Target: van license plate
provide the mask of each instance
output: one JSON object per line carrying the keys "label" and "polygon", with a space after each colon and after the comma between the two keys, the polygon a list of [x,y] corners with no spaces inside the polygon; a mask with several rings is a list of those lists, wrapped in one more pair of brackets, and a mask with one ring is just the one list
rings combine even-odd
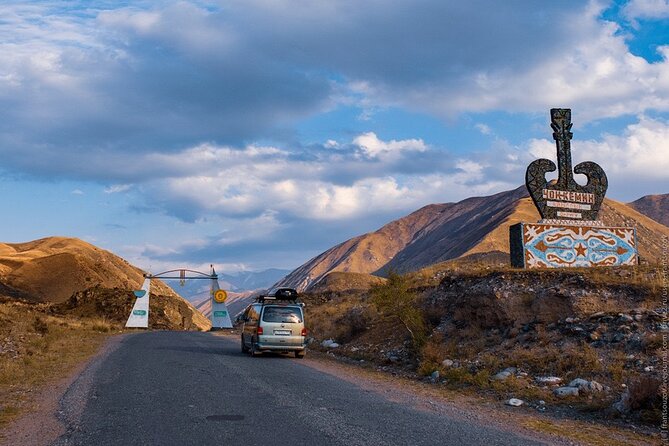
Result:
{"label": "van license plate", "polygon": [[291,333],[291,331],[289,330],[274,330],[274,335],[285,336],[289,336]]}

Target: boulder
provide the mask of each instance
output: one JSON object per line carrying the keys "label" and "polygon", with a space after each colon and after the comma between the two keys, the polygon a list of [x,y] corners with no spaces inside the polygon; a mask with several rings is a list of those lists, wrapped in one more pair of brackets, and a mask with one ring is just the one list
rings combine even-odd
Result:
{"label": "boulder", "polygon": [[514,398],[510,398],[512,399],[507,400],[505,404],[510,406],[517,407],[518,407],[524,404],[524,401],[520,399]]}
{"label": "boulder", "polygon": [[560,387],[554,390],[554,394],[558,397],[563,398],[569,396],[579,396],[579,389],[576,387]]}
{"label": "boulder", "polygon": [[340,345],[333,340],[334,339],[328,339],[323,341],[322,341],[321,345],[326,348],[338,348],[339,346]]}
{"label": "boulder", "polygon": [[604,387],[599,383],[595,381],[589,381],[580,378],[576,378],[569,383],[567,387],[572,387],[577,388],[581,392],[586,393],[592,393],[604,391]]}
{"label": "boulder", "polygon": [[516,373],[517,369],[514,367],[509,367],[496,374],[491,378],[494,380],[504,380]]}
{"label": "boulder", "polygon": [[558,384],[562,382],[562,378],[553,376],[542,376],[540,377],[536,377],[535,379],[538,383],[545,384]]}

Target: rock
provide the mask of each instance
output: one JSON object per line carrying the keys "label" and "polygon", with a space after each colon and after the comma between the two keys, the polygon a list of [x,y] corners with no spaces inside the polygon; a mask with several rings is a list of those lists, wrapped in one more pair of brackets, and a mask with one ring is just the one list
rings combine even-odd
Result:
{"label": "rock", "polygon": [[652,372],[654,369],[654,367],[652,366],[648,366],[643,369],[646,372]]}
{"label": "rock", "polygon": [[338,348],[339,346],[340,345],[333,340],[334,339],[328,339],[323,341],[322,341],[321,345],[326,348]]}
{"label": "rock", "polygon": [[634,316],[634,320],[636,321],[640,321],[643,320],[643,315],[639,314],[637,314]]}
{"label": "rock", "polygon": [[543,400],[541,400],[537,403],[541,406],[545,406],[546,404],[547,403]]}
{"label": "rock", "polygon": [[517,369],[514,367],[509,367],[493,376],[492,379],[497,380],[504,380],[508,378],[512,375],[516,373]]}
{"label": "rock", "polygon": [[517,407],[518,407],[524,404],[524,401],[520,399],[514,398],[510,398],[512,399],[507,400],[505,404],[510,406]]}
{"label": "rock", "polygon": [[563,398],[569,396],[578,396],[579,394],[579,389],[576,387],[560,387],[554,390],[554,394],[558,397]]}
{"label": "rock", "polygon": [[393,355],[389,357],[388,358],[389,361],[394,363],[399,362],[399,357]]}
{"label": "rock", "polygon": [[570,382],[568,386],[576,388],[581,392],[586,393],[592,393],[604,391],[604,387],[599,383],[595,381],[589,381],[580,378],[576,378]]}
{"label": "rock", "polygon": [[591,341],[597,341],[601,338],[600,337],[599,333],[595,332],[593,332],[588,335],[590,336],[588,336]]}
{"label": "rock", "polygon": [[612,341],[613,342],[620,342],[624,340],[625,339],[625,335],[622,333],[617,333],[613,336]]}
{"label": "rock", "polygon": [[621,314],[623,313],[619,314],[619,321],[623,323],[630,323],[634,321],[634,319],[632,316],[625,314]]}
{"label": "rock", "polygon": [[577,322],[580,319],[572,317],[568,317],[565,319],[565,323],[570,324]]}
{"label": "rock", "polygon": [[558,384],[562,382],[562,378],[553,376],[543,376],[541,377],[536,377],[535,380],[540,383],[543,384]]}
{"label": "rock", "polygon": [[622,414],[626,414],[630,412],[631,408],[631,400],[630,396],[629,389],[626,389],[621,396],[621,399],[612,405],[615,410]]}
{"label": "rock", "polygon": [[605,316],[606,314],[602,311],[594,313],[588,317],[590,318],[588,319],[598,319]]}
{"label": "rock", "polygon": [[577,378],[573,380],[568,384],[568,387],[576,387],[580,389],[583,387],[584,388],[588,386],[589,382],[589,381],[586,380],[581,378]]}
{"label": "rock", "polygon": [[627,325],[621,325],[619,328],[620,331],[624,333],[630,333],[631,331],[631,327]]}
{"label": "rock", "polygon": [[449,368],[453,366],[454,365],[454,361],[450,359],[446,359],[442,361],[442,365],[445,367]]}
{"label": "rock", "polygon": [[432,381],[436,381],[440,376],[440,372],[437,370],[436,370],[431,374],[430,379],[431,377]]}

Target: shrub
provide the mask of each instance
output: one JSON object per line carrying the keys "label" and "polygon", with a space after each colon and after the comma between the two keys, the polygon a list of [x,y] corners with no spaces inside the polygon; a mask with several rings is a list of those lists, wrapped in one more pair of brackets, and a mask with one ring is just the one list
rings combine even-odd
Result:
{"label": "shrub", "polygon": [[47,334],[49,330],[48,331],[48,326],[46,322],[41,318],[36,316],[33,322],[33,327],[36,333],[43,335]]}
{"label": "shrub", "polygon": [[386,283],[373,286],[370,291],[372,301],[380,313],[387,317],[394,319],[400,323],[411,337],[412,343],[415,350],[419,350],[425,342],[427,338],[427,331],[423,316],[417,304],[418,297],[416,293],[409,290],[410,283],[407,277],[391,271],[389,275]]}
{"label": "shrub", "polygon": [[629,402],[631,410],[652,409],[656,406],[661,406],[660,395],[660,380],[650,376],[642,376],[629,384]]}
{"label": "shrub", "polygon": [[336,321],[336,325],[338,328],[336,335],[336,339],[341,343],[345,343],[349,342],[358,335],[366,330],[369,322],[369,318],[362,307],[353,307],[347,311]]}

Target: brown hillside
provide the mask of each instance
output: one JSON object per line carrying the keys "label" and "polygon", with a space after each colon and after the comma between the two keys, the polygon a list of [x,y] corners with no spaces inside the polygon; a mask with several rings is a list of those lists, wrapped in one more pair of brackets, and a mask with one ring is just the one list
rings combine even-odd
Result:
{"label": "brown hillside", "polygon": [[364,291],[369,290],[372,286],[384,283],[387,279],[369,274],[333,271],[329,273],[318,282],[311,287],[309,291],[314,293],[325,292],[330,292],[353,291],[357,290]]}
{"label": "brown hillside", "polygon": [[353,238],[328,250],[304,264],[280,281],[277,285],[291,287],[301,291],[316,283],[332,271],[364,273],[371,273],[383,267],[401,250],[414,240],[418,232],[424,228],[432,221],[449,208],[453,204],[436,204],[424,207],[405,217],[387,224],[377,231]]}
{"label": "brown hillside", "polygon": [[[500,193],[487,197],[476,197],[467,199],[455,204],[421,231],[419,238],[396,255],[392,261],[385,265],[381,272],[393,269],[399,272],[414,271],[429,265],[476,252],[501,251],[508,252],[508,229],[503,228],[520,220],[511,216],[517,211],[519,201],[528,195],[525,187],[523,186],[514,190]],[[538,214],[534,214],[524,207],[522,207],[517,218],[532,218],[532,222],[538,220]],[[500,246],[501,239],[496,238],[485,240],[487,235],[496,231],[496,235],[506,232],[505,241],[506,246]],[[479,250],[475,249],[483,240],[487,241]]]}
{"label": "brown hillside", "polygon": [[[127,290],[139,289],[143,281],[143,271],[112,253],[75,238],[50,237],[25,243],[11,244],[0,243],[0,294],[12,298],[19,298],[33,302],[40,302],[56,304],[64,303],[77,293],[82,293],[93,288]],[[194,325],[201,329],[209,329],[209,321],[170,288],[159,280],[152,280],[152,295],[163,296],[170,308],[165,311],[177,311],[190,322],[181,325]],[[90,293],[89,299],[101,293]]]}
{"label": "brown hillside", "polygon": [[656,221],[661,223],[666,226],[669,226],[669,194],[663,194],[659,195],[648,195],[626,205],[631,207],[640,213],[647,216]]}
{"label": "brown hillside", "polygon": [[[386,225],[378,231],[351,239],[325,252],[301,266],[285,278],[280,284],[303,290],[315,285],[331,271],[338,271],[383,274],[391,268],[399,272],[416,271],[434,264],[454,259],[489,253],[509,252],[509,226],[521,221],[534,222],[539,220],[539,214],[528,196],[526,189],[522,186],[514,190],[500,193],[487,197],[470,198],[454,204],[432,205]],[[625,204],[605,199],[600,216],[607,225],[637,227],[640,258],[651,263],[657,263],[661,256],[661,236],[669,236],[669,228],[641,214]],[[397,237],[394,231],[398,228],[412,228],[404,233],[405,237]]]}

